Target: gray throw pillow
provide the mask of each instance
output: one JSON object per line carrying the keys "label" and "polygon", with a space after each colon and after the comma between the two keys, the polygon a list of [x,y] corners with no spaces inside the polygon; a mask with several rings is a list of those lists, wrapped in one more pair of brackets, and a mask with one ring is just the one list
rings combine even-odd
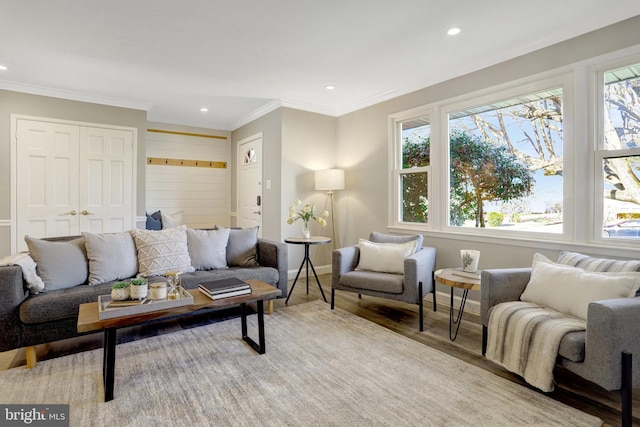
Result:
{"label": "gray throw pillow", "polygon": [[[228,266],[254,267],[259,265],[257,259],[257,239],[258,227],[242,229],[231,228],[227,248],[226,257]],[[216,226],[215,229],[223,229],[223,227]]]}
{"label": "gray throw pillow", "polygon": [[197,270],[224,269],[228,268],[226,256],[227,246],[229,239],[230,229],[225,228],[217,230],[197,230],[187,228],[188,249],[192,266]]}
{"label": "gray throw pillow", "polygon": [[84,232],[82,234],[85,242],[87,257],[89,261],[89,276],[88,285],[94,285],[110,281],[124,279],[135,276],[138,270],[138,263],[136,246],[130,232],[126,232],[103,234],[96,234]]}
{"label": "gray throw pillow", "polygon": [[423,241],[423,237],[421,234],[409,235],[390,235],[377,232],[370,232],[370,236],[369,240],[376,243],[404,243],[409,242],[415,240],[418,242],[416,251],[422,250]]}
{"label": "gray throw pillow", "polygon": [[48,291],[68,288],[83,284],[87,281],[88,273],[88,264],[85,246],[84,239],[80,238],[68,241],[49,241],[25,236],[25,240],[31,256],[37,264],[36,272],[41,278],[45,285],[44,292]]}

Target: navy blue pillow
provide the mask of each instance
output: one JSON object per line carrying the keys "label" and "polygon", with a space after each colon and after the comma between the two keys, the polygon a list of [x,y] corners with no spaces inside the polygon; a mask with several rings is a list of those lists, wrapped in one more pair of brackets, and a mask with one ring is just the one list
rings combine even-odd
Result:
{"label": "navy blue pillow", "polygon": [[146,229],[149,230],[162,230],[162,219],[160,210],[159,210],[150,215],[146,212]]}

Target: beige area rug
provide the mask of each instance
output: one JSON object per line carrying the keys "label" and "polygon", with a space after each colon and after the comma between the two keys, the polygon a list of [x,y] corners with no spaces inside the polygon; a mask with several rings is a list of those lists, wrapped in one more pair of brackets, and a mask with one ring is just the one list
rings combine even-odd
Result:
{"label": "beige area rug", "polygon": [[[71,426],[443,426],[601,426],[601,420],[535,392],[339,309],[332,312],[326,303],[315,301],[278,310],[271,316],[266,316],[266,354],[258,355],[240,339],[240,319],[235,319],[118,345],[116,366],[115,399],[107,403],[102,402],[102,350],[95,350],[41,362],[34,369],[16,368],[0,373],[0,403],[20,403],[39,404],[69,403]],[[250,335],[256,335],[256,318],[250,317]]]}

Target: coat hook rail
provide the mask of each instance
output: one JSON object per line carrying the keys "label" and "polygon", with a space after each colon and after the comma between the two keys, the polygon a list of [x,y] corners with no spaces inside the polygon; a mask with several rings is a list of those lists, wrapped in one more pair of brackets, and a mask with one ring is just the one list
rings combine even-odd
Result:
{"label": "coat hook rail", "polygon": [[218,168],[227,169],[227,162],[216,161],[202,160],[171,159],[167,158],[147,157],[147,164],[150,165],[177,166],[197,167],[214,168]]}

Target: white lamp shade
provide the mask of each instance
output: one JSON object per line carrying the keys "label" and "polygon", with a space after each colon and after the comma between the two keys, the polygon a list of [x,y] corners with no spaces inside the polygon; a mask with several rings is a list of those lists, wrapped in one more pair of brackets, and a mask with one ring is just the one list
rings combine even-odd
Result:
{"label": "white lamp shade", "polygon": [[318,190],[328,191],[339,190],[343,190],[345,187],[344,174],[344,170],[338,169],[329,169],[327,170],[315,171],[315,189]]}

